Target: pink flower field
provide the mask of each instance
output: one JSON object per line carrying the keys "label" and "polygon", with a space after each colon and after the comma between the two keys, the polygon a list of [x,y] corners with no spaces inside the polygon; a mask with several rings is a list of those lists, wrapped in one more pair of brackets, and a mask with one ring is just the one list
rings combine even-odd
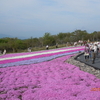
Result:
{"label": "pink flower field", "polygon": [[68,55],[53,59],[49,61],[42,62],[34,64],[23,65],[1,68],[0,69],[0,100],[100,100],[100,79],[98,79],[93,75],[86,72],[80,70],[79,67],[66,63],[65,61],[70,58],[70,57],[75,55],[76,54]]}

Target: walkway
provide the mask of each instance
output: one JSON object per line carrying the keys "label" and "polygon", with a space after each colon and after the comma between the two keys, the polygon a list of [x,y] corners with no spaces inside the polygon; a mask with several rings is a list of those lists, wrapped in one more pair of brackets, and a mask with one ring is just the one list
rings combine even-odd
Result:
{"label": "walkway", "polygon": [[83,53],[77,56],[75,59],[88,65],[93,67],[97,69],[100,69],[100,51],[98,56],[97,56],[94,64],[92,64],[92,59],[88,59],[90,60],[87,62],[85,61],[84,54]]}

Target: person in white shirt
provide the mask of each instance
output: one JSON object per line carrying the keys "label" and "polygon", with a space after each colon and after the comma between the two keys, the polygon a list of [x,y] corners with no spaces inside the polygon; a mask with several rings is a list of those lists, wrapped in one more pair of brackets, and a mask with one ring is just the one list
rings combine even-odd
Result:
{"label": "person in white shirt", "polygon": [[74,42],[74,46],[76,47],[77,46],[77,42]]}
{"label": "person in white shirt", "polygon": [[92,44],[89,45],[90,49],[90,58],[92,58],[92,54],[94,50],[93,49],[94,45]]}
{"label": "person in white shirt", "polygon": [[6,49],[4,49],[3,54],[4,56],[6,53]]}
{"label": "person in white shirt", "polygon": [[49,48],[48,44],[46,47],[47,51]]}
{"label": "person in white shirt", "polygon": [[29,46],[28,51],[29,52],[31,52],[31,48]]}

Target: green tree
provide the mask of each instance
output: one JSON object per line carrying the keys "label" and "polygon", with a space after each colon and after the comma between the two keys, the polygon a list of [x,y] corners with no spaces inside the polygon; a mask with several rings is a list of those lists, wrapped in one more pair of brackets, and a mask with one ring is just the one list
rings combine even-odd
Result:
{"label": "green tree", "polygon": [[67,37],[67,33],[62,33],[62,32],[57,35],[57,36],[59,40],[59,42],[60,44],[65,43],[66,37]]}
{"label": "green tree", "polygon": [[43,37],[43,42],[44,46],[47,45],[55,45],[56,43],[56,42],[53,36],[50,35],[50,33],[45,33]]}
{"label": "green tree", "polygon": [[73,33],[73,34],[76,38],[76,41],[83,40],[83,41],[88,39],[87,36],[88,34],[86,30],[83,31],[79,30],[75,30]]}

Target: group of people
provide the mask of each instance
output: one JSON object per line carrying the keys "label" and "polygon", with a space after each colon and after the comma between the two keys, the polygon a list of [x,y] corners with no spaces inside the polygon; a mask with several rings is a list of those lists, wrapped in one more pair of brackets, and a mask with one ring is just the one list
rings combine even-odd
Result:
{"label": "group of people", "polygon": [[92,59],[92,64],[96,63],[95,62],[95,60],[98,55],[100,47],[97,45],[100,43],[95,43],[93,44],[86,44],[85,46],[84,55],[86,62],[90,59]]}
{"label": "group of people", "polygon": [[73,46],[82,45],[80,46],[85,45],[87,44],[87,41],[78,40],[80,41],[76,42],[78,41],[74,42]]}

